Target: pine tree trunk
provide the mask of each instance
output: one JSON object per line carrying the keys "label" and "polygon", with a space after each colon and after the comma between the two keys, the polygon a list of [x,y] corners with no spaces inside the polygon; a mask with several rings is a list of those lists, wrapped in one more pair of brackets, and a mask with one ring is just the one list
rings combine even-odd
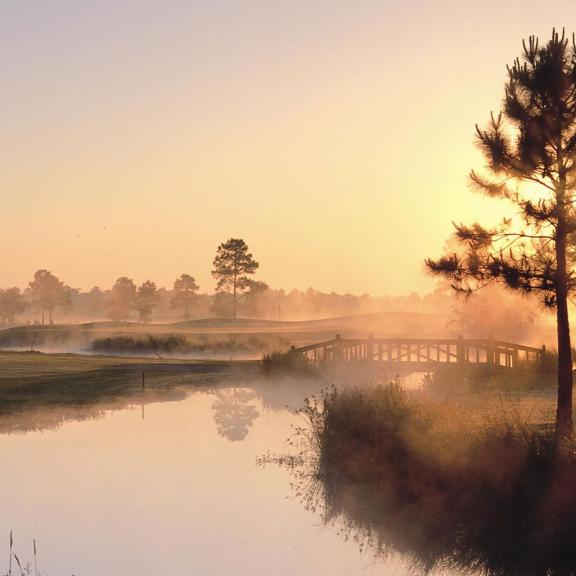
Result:
{"label": "pine tree trunk", "polygon": [[572,355],[569,320],[566,262],[566,227],[565,218],[560,216],[558,223],[556,242],[556,253],[557,265],[556,288],[557,335],[558,351],[558,387],[556,421],[556,439],[563,439],[569,437],[573,432],[572,411],[572,390],[573,386]]}

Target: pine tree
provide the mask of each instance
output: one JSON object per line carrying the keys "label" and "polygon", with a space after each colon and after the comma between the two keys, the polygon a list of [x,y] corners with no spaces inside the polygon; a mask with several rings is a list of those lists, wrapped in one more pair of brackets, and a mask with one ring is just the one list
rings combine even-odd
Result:
{"label": "pine tree", "polygon": [[570,43],[564,35],[553,31],[551,40],[543,47],[533,35],[523,45],[523,53],[508,70],[503,109],[498,115],[492,115],[487,129],[476,127],[477,143],[486,160],[486,175],[471,171],[472,186],[489,196],[506,201],[513,209],[512,214],[496,227],[488,228],[476,223],[470,226],[455,224],[456,236],[462,248],[461,252],[447,255],[437,260],[426,260],[431,271],[449,278],[455,290],[470,294],[493,282],[500,282],[511,289],[539,296],[544,304],[555,309],[557,325],[558,367],[558,389],[556,423],[557,438],[564,438],[572,434],[572,355],[569,324],[568,301],[576,286],[570,263],[570,247],[576,227],[575,199],[576,183],[576,46],[574,40]]}
{"label": "pine tree", "polygon": [[232,298],[232,317],[235,319],[237,315],[238,297],[242,294],[250,290],[254,282],[250,277],[259,268],[259,263],[255,261],[244,240],[231,238],[227,242],[220,244],[217,250],[217,254],[213,262],[214,268],[212,272],[213,277],[217,279],[217,294],[230,294]]}
{"label": "pine tree", "polygon": [[174,283],[174,291],[170,303],[172,308],[181,308],[184,312],[184,318],[186,319],[190,318],[190,310],[197,298],[199,287],[194,277],[187,274],[182,274]]}

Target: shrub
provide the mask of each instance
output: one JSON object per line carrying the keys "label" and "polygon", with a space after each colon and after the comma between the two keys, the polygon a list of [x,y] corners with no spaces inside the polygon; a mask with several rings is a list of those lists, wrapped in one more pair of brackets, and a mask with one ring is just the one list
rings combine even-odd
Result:
{"label": "shrub", "polygon": [[285,352],[279,352],[277,351],[266,354],[264,354],[261,361],[263,370],[267,373],[282,373],[297,374],[312,373],[315,371],[309,359],[292,347],[291,349]]}

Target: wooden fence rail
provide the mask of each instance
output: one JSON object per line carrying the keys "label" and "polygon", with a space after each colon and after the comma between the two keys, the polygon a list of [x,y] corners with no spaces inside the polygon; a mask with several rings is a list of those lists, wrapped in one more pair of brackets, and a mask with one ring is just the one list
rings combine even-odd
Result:
{"label": "wooden fence rail", "polygon": [[338,335],[332,340],[294,349],[306,356],[313,364],[319,365],[337,362],[371,362],[432,371],[442,365],[464,366],[468,364],[514,368],[527,364],[543,365],[545,354],[545,347],[537,348],[491,339],[465,339],[461,337],[454,339],[436,339],[374,338],[370,336],[366,339],[343,339]]}

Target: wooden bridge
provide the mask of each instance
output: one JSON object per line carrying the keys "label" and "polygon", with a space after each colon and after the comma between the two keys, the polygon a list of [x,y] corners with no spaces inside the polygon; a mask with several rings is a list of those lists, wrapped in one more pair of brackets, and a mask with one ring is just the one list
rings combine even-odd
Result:
{"label": "wooden bridge", "polygon": [[306,356],[313,365],[323,365],[341,362],[348,363],[358,362],[372,363],[395,370],[432,371],[444,366],[461,367],[472,365],[491,367],[516,368],[522,365],[530,365],[542,367],[546,351],[545,346],[537,348],[491,339],[465,339],[461,337],[454,339],[381,339],[370,336],[366,339],[343,339],[340,335],[336,335],[335,339],[294,349]]}

